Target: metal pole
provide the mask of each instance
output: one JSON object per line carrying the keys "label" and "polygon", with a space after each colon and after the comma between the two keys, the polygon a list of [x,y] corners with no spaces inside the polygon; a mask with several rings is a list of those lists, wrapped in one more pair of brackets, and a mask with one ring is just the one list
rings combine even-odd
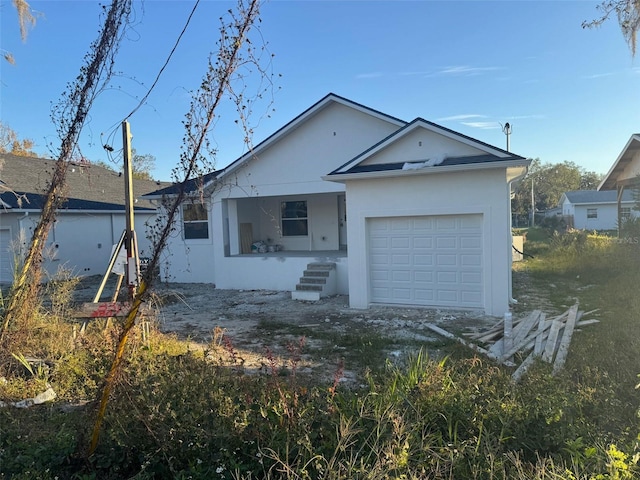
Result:
{"label": "metal pole", "polygon": [[510,140],[511,130],[511,126],[509,122],[507,122],[503,128],[503,132],[505,133],[506,137],[506,151],[510,153]]}
{"label": "metal pole", "polygon": [[534,187],[534,180],[532,177],[531,192],[531,227],[535,227],[535,208]]}

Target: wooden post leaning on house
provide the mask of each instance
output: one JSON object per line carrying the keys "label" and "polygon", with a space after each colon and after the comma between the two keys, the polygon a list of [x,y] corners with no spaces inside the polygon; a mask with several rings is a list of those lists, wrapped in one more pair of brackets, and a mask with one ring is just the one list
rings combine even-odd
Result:
{"label": "wooden post leaning on house", "polygon": [[127,260],[125,270],[125,276],[129,294],[127,299],[130,300],[135,296],[139,280],[139,267],[137,245],[134,228],[134,218],[133,177],[133,172],[131,154],[131,137],[129,123],[125,120],[122,125],[125,187],[125,219],[126,223],[125,236],[125,247],[127,255]]}

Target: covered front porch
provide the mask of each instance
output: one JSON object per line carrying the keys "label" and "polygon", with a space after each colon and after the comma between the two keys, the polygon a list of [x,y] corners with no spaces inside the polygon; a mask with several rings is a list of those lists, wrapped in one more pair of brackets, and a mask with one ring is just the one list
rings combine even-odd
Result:
{"label": "covered front porch", "polygon": [[329,265],[332,288],[328,294],[348,294],[346,207],[344,192],[331,192],[318,194],[236,198],[222,200],[220,211],[223,221],[224,254],[216,259],[216,284],[217,288],[243,289],[296,290],[296,286],[306,282],[309,270],[320,264]]}
{"label": "covered front porch", "polygon": [[241,198],[223,200],[222,209],[225,226],[224,236],[225,256],[276,254],[280,257],[305,255],[311,252],[330,252],[334,254],[347,251],[346,205],[344,193],[324,193],[320,194]]}

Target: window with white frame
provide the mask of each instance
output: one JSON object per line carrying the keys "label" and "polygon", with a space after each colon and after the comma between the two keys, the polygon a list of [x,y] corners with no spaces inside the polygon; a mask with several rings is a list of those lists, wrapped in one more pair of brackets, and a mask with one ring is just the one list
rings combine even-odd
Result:
{"label": "window with white frame", "polygon": [[285,201],[281,203],[281,223],[283,237],[292,236],[308,236],[308,220],[307,201]]}
{"label": "window with white frame", "polygon": [[598,217],[598,215],[597,208],[588,208],[587,211],[587,219],[597,219]]}
{"label": "window with white frame", "polygon": [[620,214],[621,219],[626,220],[630,219],[631,215],[631,208],[629,207],[621,207]]}
{"label": "window with white frame", "polygon": [[198,239],[209,239],[209,231],[208,212],[205,205],[201,203],[186,203],[182,205],[183,233],[185,240]]}

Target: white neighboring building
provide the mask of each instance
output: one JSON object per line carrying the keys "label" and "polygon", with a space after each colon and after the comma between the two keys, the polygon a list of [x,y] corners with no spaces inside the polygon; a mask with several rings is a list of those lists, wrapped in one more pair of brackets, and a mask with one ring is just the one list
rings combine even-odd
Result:
{"label": "white neighboring building", "polygon": [[[613,190],[604,190],[600,191],[592,190],[565,192],[561,198],[559,204],[562,209],[562,214],[569,227],[587,230],[614,230],[618,228],[618,205],[617,192]],[[620,214],[622,219],[640,216],[640,212],[633,209],[635,204],[631,190],[625,190],[620,200]]]}
{"label": "white neighboring building", "polygon": [[[530,160],[419,118],[408,123],[334,94],[329,94],[226,168],[203,177],[200,190],[193,181],[190,200],[184,203],[177,225],[179,232],[171,239],[161,272],[168,281],[209,283],[223,289],[254,289],[293,290],[294,298],[311,299],[334,293],[348,294],[351,307],[360,308],[381,304],[478,309],[501,317],[508,309],[511,292],[512,240],[510,226],[510,183],[525,174]],[[173,186],[146,196],[156,200],[176,192]]]}
{"label": "white neighboring building", "polygon": [[[61,266],[77,276],[104,274],[109,264],[112,246],[117,244],[125,228],[124,178],[117,173],[91,163],[71,163],[67,173],[68,198],[58,212],[57,218],[48,235],[43,265],[46,275],[53,276]],[[28,247],[33,231],[39,220],[44,193],[51,179],[55,164],[54,160],[2,154],[0,158],[0,283],[11,283],[13,279],[15,256],[23,254]],[[156,217],[156,206],[141,198],[136,200],[134,211],[136,234],[141,255],[150,254],[150,244],[145,235],[145,223]],[[166,183],[135,179],[133,189],[136,196],[155,190]]]}

